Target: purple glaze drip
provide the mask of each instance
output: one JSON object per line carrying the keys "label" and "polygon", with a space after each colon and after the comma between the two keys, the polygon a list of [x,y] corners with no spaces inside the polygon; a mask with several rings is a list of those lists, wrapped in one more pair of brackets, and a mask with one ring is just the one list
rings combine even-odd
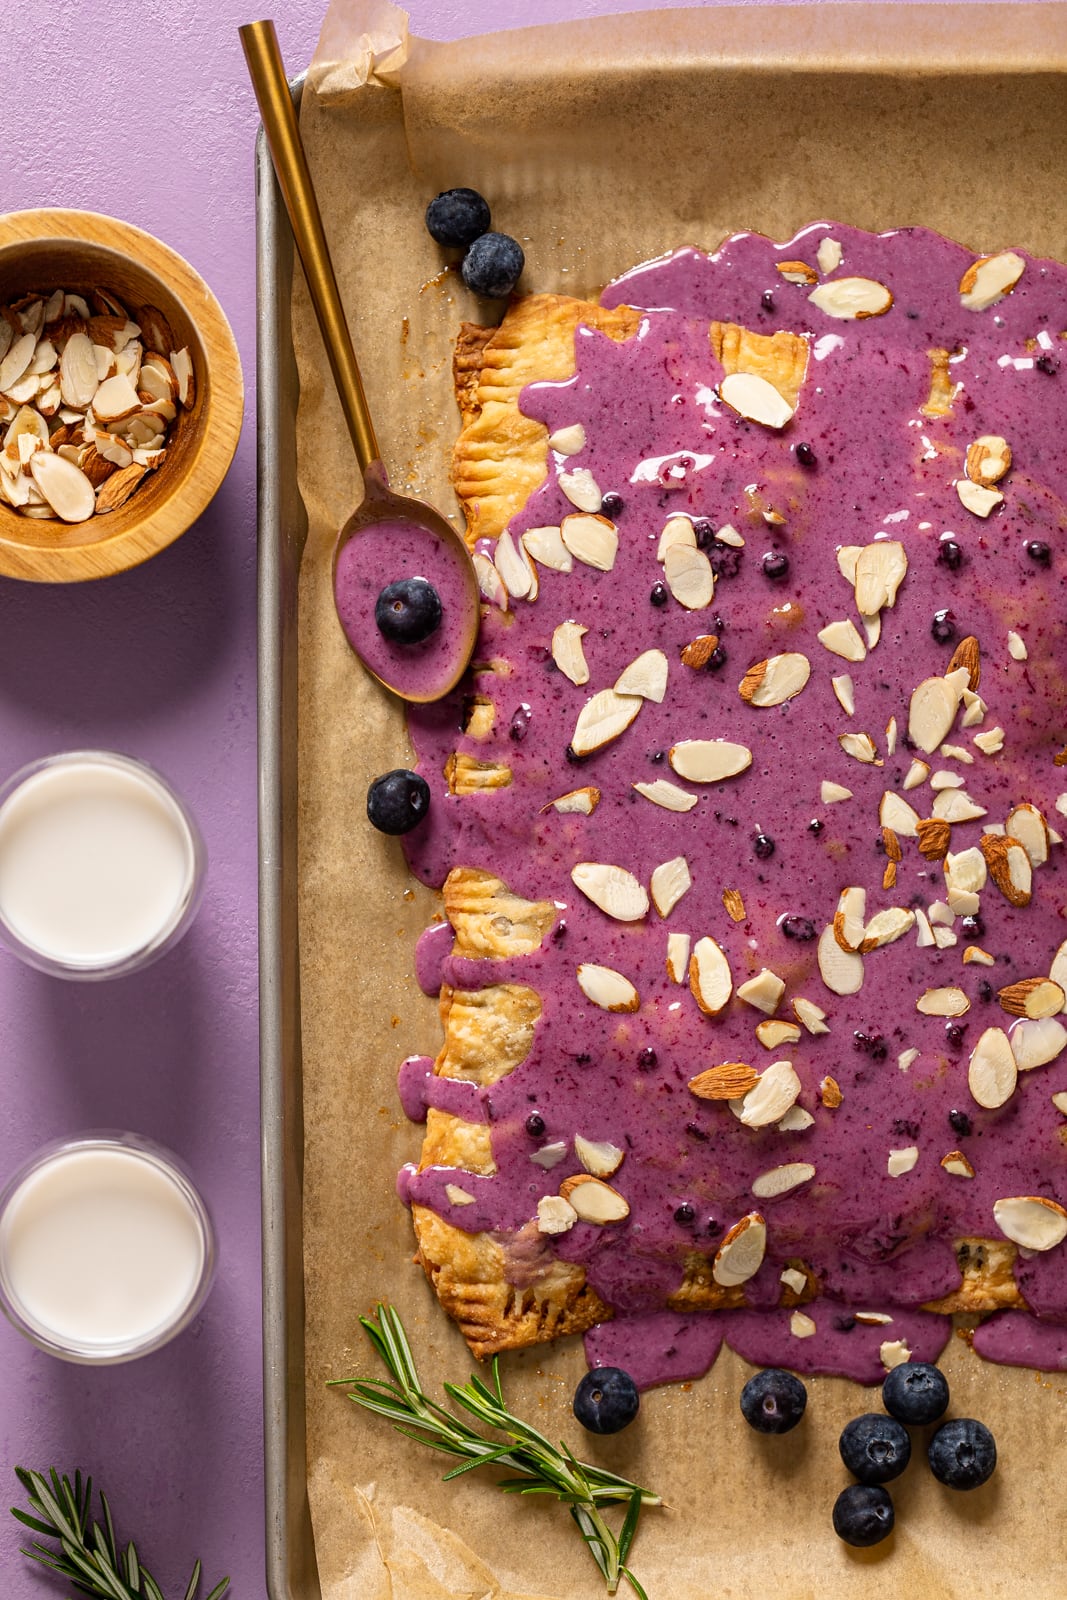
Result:
{"label": "purple glaze drip", "polygon": [[435,1075],[433,1057],[415,1056],[406,1059],[399,1068],[397,1084],[399,1097],[406,1116],[414,1122],[425,1122],[428,1108],[439,1109],[473,1123],[482,1123],[488,1120],[483,1091],[477,1085],[461,1080]]}
{"label": "purple glaze drip", "polygon": [[415,975],[420,989],[429,996],[435,997],[440,993],[443,965],[453,942],[453,932],[447,921],[430,925],[420,936],[416,944],[415,961]]}
{"label": "purple glaze drip", "polygon": [[1005,1364],[1035,1368],[1046,1371],[1067,1371],[1067,1323],[1047,1323],[1019,1311],[1007,1311],[994,1316],[977,1328],[972,1341],[974,1350],[985,1359]]}
{"label": "purple glaze drip", "polygon": [[[803,1259],[832,1298],[889,1312],[918,1358],[940,1348],[949,1325],[915,1309],[959,1285],[953,1240],[996,1236],[995,1200],[1037,1193],[1067,1204],[1063,1124],[1049,1097],[1067,1086],[1067,1056],[1021,1076],[1015,1094],[997,1111],[977,1106],[967,1088],[969,1052],[986,1026],[1013,1027],[994,991],[1025,976],[1047,973],[1064,933],[1062,848],[1035,870],[1032,904],[1012,906],[990,882],[981,894],[982,938],[994,966],[962,963],[967,937],[943,948],[918,946],[914,931],[865,957],[862,990],[841,998],[822,983],[815,944],[784,937],[783,918],[806,918],[825,929],[847,884],[868,890],[867,912],[945,900],[944,872],[905,837],[895,887],[885,890],[879,802],[890,789],[929,817],[937,795],[928,783],[905,792],[909,698],[920,680],[946,671],[952,649],[931,637],[931,615],[947,608],[982,645],[984,723],[948,734],[975,759],[930,755],[930,769],[956,772],[996,826],[1023,800],[1053,820],[1067,777],[1051,760],[1064,743],[1062,578],[1067,384],[1035,369],[1036,354],[1067,327],[1067,269],[1030,259],[1014,292],[982,313],[961,307],[958,285],[973,256],[923,229],[876,236],[821,224],[784,246],[743,234],[709,257],[686,250],[613,283],[602,303],[647,307],[636,336],[621,342],[579,327],[574,379],[525,389],[521,408],[551,431],[581,422],[587,442],[577,456],[556,459],[509,531],[556,524],[573,510],[556,477],[580,466],[624,497],[614,570],[540,568],[538,601],[484,609],[477,661],[507,661],[506,692],[497,673],[479,672],[440,705],[410,710],[409,727],[434,798],[429,822],[404,842],[413,871],[434,885],[458,862],[498,874],[515,894],[554,903],[567,935],[506,963],[446,957],[442,981],[472,988],[504,981],[531,987],[543,1003],[529,1056],[491,1089],[493,1177],[424,1171],[417,1196],[462,1229],[520,1230],[504,1247],[509,1270],[528,1280],[553,1257],[575,1263],[619,1317],[610,1334],[655,1371],[640,1335],[696,1263],[708,1269],[726,1229],[758,1207],[767,1221],[767,1263],[745,1292],[762,1310],[712,1318],[752,1358],[876,1379],[879,1329],[853,1345],[831,1328],[797,1341],[775,1306],[782,1266]],[[779,1017],[802,995],[827,1011],[830,1033],[776,1049],[794,1062],[812,1126],[792,1133],[743,1127],[723,1103],[695,1099],[687,1081],[718,1061],[770,1062],[752,1034],[760,1014],[737,1000],[712,1019],[665,972],[667,932],[715,936],[728,955],[736,985],[768,966],[787,984]],[[717,397],[723,373],[708,341],[711,319],[808,335],[810,359],[794,422],[777,431],[741,420]],[[649,604],[662,525],[675,514],[737,528],[746,544],[705,611]],[[836,553],[881,535],[904,543],[909,569],[867,659],[852,664],[828,652],[815,635],[834,619],[860,617]],[[574,1134],[615,1143],[626,1155],[611,1181],[631,1207],[625,1222],[529,1241],[538,1200],[578,1171]],[[564,757],[581,706],[647,648],[666,652],[670,678],[662,704],[648,700],[624,734],[576,767]],[[612,921],[574,889],[569,872],[580,860],[619,864],[647,885],[656,866],[683,854],[693,885],[664,920]],[[810,260],[827,234],[842,244],[844,263],[831,277],[866,276],[891,286],[895,301],[885,316],[838,321],[809,303],[810,287],[778,282],[771,311],[759,299],[778,259]],[[1000,504],[984,519],[963,507],[955,487],[969,443],[984,434],[1004,435],[1015,454]],[[681,739],[743,740],[754,758],[742,775],[714,786],[677,779],[663,755]],[[741,702],[737,686],[749,665],[787,649],[807,655],[812,677],[795,700],[764,710]],[[638,1011],[610,1015],[586,1001],[574,976],[582,960],[617,968],[638,988]],[[1042,1312],[1067,1315],[1067,1246],[1019,1266],[1019,1281]],[[455,750],[512,769],[510,786],[456,798],[441,776]],[[583,624],[590,681],[580,689],[550,665],[553,628],[569,617]],[[961,987],[970,1006],[951,1039],[944,1020],[915,1010],[925,988]],[[813,1181],[758,1202],[751,1185],[766,1170],[794,1160],[815,1165]],[[567,1156],[549,1172],[532,1163],[525,1122],[532,1102]],[[679,653],[698,633],[722,634],[728,663],[716,674],[684,667]],[[952,350],[953,410],[928,416],[932,347]],[[665,776],[698,797],[684,815],[649,804],[631,786]],[[462,700],[473,688],[497,702],[496,726],[486,739],[462,735]],[[602,794],[590,817],[543,811],[547,800],[586,783]],[[838,746],[842,732],[869,732],[883,765],[861,764]],[[770,585],[759,564],[770,539],[790,556],[788,578]],[[1004,752],[990,758],[972,745],[975,732],[1004,727]],[[954,853],[978,844],[983,821],[952,824]],[[829,680],[850,673],[856,712],[847,717]],[[732,924],[721,903],[726,886],[742,892],[745,920]],[[890,1177],[889,1150],[917,1148],[913,1170]],[[841,1085],[842,1105],[824,1109],[817,1088],[828,1073]],[[940,1161],[960,1148],[975,1177],[953,1176]],[[1025,555],[1038,535],[1053,551],[1049,569]],[[853,791],[845,803],[823,803],[823,779]],[[524,739],[508,737],[515,707],[530,708]],[[474,1204],[450,1205],[446,1181],[473,1192]],[[938,559],[947,535],[963,553],[955,565]],[[1009,629],[1026,641],[1026,661],[1008,653]],[[962,1106],[972,1122],[965,1137],[948,1120]],[[798,463],[796,441],[810,442],[816,466]],[[774,856],[756,856],[759,833],[774,836]]]}
{"label": "purple glaze drip", "polygon": [[616,1366],[628,1372],[640,1390],[662,1383],[691,1381],[703,1375],[715,1361],[723,1341],[725,1327],[723,1318],[698,1314],[687,1316],[671,1312],[653,1312],[598,1324],[583,1337],[589,1368]]}

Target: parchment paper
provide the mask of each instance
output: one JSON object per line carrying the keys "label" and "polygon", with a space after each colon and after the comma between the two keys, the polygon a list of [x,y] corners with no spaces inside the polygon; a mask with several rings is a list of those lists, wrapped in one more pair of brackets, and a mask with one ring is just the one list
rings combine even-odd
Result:
{"label": "parchment paper", "polygon": [[[631,264],[685,242],[713,248],[727,232],[753,227],[781,239],[821,217],[875,229],[922,222],[982,250],[1011,244],[1066,257],[1067,10],[1062,6],[719,8],[583,22],[439,46],[407,38],[406,19],[383,0],[333,5],[303,102],[302,127],[382,448],[394,482],[456,512],[446,476],[457,417],[450,386],[450,346],[460,319],[484,315],[424,231],[421,212],[438,188],[469,183],[491,196],[495,224],[524,243],[527,288],[590,294]],[[410,757],[400,710],[347,651],[333,612],[329,580],[333,535],[356,504],[359,481],[299,274],[293,316],[302,392],[298,431],[300,482],[311,524],[300,593],[300,933],[306,1133],[305,1208],[309,1486],[324,1600],[429,1600],[447,1596],[592,1600],[604,1587],[562,1508],[504,1499],[482,1473],[442,1486],[445,1461],[409,1444],[325,1386],[325,1380],[376,1371],[356,1318],[384,1296],[401,1309],[428,1385],[467,1376],[472,1360],[413,1264],[409,1218],[393,1192],[395,1169],[417,1155],[422,1134],[399,1112],[394,1071],[405,1054],[438,1048],[436,1006],[418,993],[412,974],[413,941],[435,912],[435,898],[409,880],[397,844],[370,831],[363,811],[368,781]],[[867,1600],[892,1594],[1062,1597],[1067,1590],[1065,1381],[983,1364],[958,1340],[946,1354],[955,1414],[980,1416],[996,1431],[1001,1465],[988,1486],[967,1496],[941,1489],[918,1457],[894,1487],[898,1530],[874,1551],[850,1551],[830,1531],[830,1506],[847,1479],[836,1452],[839,1428],[878,1397],[839,1380],[812,1380],[806,1421],[783,1440],[761,1439],[740,1422],[736,1396],[749,1369],[726,1351],[702,1382],[648,1393],[637,1424],[617,1438],[593,1442],[570,1417],[570,1395],[584,1365],[577,1340],[504,1360],[505,1385],[514,1405],[578,1450],[660,1490],[671,1509],[646,1512],[632,1562],[654,1600],[777,1594],[788,1600]]]}

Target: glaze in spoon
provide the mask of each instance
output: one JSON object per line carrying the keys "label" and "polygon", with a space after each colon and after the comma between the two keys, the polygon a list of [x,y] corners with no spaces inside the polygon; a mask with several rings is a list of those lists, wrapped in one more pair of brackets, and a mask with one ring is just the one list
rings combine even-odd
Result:
{"label": "glaze in spoon", "polygon": [[272,159],[364,484],[363,502],[340,529],[334,550],[334,592],[339,618],[349,644],[375,678],[407,701],[422,703],[438,700],[456,686],[474,650],[479,620],[479,591],[474,567],[460,534],[428,503],[390,490],[343,310],[273,23],[264,20],[241,27],[239,31]]}

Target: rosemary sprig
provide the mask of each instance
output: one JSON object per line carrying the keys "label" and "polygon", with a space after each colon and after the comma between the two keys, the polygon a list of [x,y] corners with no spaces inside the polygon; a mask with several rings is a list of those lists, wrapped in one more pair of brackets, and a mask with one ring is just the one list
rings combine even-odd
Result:
{"label": "rosemary sprig", "polygon": [[[16,1507],[10,1508],[15,1519],[33,1531],[59,1543],[57,1550],[36,1541],[21,1553],[47,1567],[72,1584],[79,1593],[107,1600],[165,1600],[157,1583],[141,1563],[132,1540],[120,1554],[108,1499],[99,1492],[104,1524],[91,1521],[92,1480],[76,1471],[73,1484],[53,1468],[46,1479],[42,1474],[16,1467],[15,1474],[26,1492],[33,1515]],[[201,1563],[196,1560],[183,1600],[198,1600],[201,1576]],[[205,1600],[220,1600],[230,1585],[227,1576],[211,1592]]]}
{"label": "rosemary sprig", "polygon": [[[566,1505],[613,1596],[624,1578],[639,1600],[647,1600],[647,1594],[627,1564],[643,1505],[660,1505],[660,1497],[604,1469],[578,1461],[565,1444],[554,1445],[537,1430],[512,1414],[505,1405],[497,1358],[492,1362],[491,1387],[474,1375],[466,1385],[443,1384],[448,1399],[484,1426],[506,1436],[507,1442],[485,1437],[459,1416],[432,1401],[422,1389],[404,1327],[396,1311],[379,1302],[375,1318],[360,1318],[362,1326],[394,1380],[334,1380],[333,1386],[349,1387],[351,1401],[390,1420],[400,1434],[462,1461],[443,1476],[445,1481],[482,1466],[495,1465],[516,1475],[500,1480],[499,1487],[506,1493],[551,1495]],[[600,1507],[622,1503],[627,1507],[619,1534],[614,1533],[602,1516]]]}

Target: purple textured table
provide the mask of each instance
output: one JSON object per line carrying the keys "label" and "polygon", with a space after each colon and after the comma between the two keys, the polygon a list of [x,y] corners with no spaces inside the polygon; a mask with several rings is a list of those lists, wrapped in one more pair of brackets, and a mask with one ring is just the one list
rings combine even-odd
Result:
{"label": "purple textured table", "polygon": [[[257,121],[237,36],[237,26],[260,15],[242,0],[112,0],[103,34],[87,8],[61,3],[6,81],[5,205],[11,210],[55,204],[114,213],[151,231],[185,255],[210,283],[233,324],[245,366],[246,428],[232,472],[209,513],[177,544],[135,572],[97,584],[50,588],[0,580],[0,780],[31,759],[65,748],[102,745],[146,758],[172,780],[200,818],[210,858],[205,904],[185,943],[144,974],[98,985],[67,984],[30,970],[0,951],[0,1067],[6,1100],[0,1126],[0,1182],[38,1146],[55,1136],[94,1127],[123,1127],[155,1137],[185,1158],[212,1208],[220,1240],[220,1270],[208,1305],[189,1331],[168,1348],[135,1364],[96,1371],[55,1362],[0,1323],[0,1507],[17,1498],[12,1465],[89,1469],[109,1491],[121,1533],[133,1533],[167,1596],[180,1594],[195,1554],[202,1556],[208,1584],[230,1572],[235,1600],[256,1600],[265,1593],[263,1557],[256,930],[254,272],[253,144]],[[412,30],[442,40],[492,28],[638,8],[641,0],[411,0]],[[4,1511],[0,1525],[0,1593],[8,1600],[40,1600],[66,1590],[18,1556],[19,1533]],[[276,15],[281,45],[291,73],[308,64],[326,0],[289,0]]]}

